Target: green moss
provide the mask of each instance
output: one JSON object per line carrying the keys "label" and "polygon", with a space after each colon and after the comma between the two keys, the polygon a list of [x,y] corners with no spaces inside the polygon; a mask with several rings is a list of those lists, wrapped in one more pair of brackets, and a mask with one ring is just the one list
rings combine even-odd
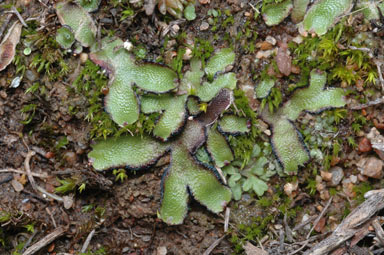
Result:
{"label": "green moss", "polygon": [[348,85],[353,85],[359,80],[365,81],[365,84],[369,85],[374,83],[377,77],[377,69],[371,58],[364,52],[359,50],[343,49],[336,46],[338,43],[347,44],[351,44],[357,47],[366,47],[365,42],[357,42],[355,39],[355,34],[351,27],[347,27],[341,22],[321,38],[317,37],[313,38],[309,37],[305,38],[302,43],[298,45],[292,42],[288,45],[294,54],[292,63],[299,66],[301,71],[301,80],[296,85],[290,88],[291,91],[298,87],[303,86],[308,78],[311,70],[315,68],[329,73],[328,78],[329,83],[343,82]]}
{"label": "green moss", "polygon": [[366,182],[364,182],[360,184],[353,187],[353,190],[356,194],[355,200],[358,201],[359,204],[365,201],[364,194],[369,191],[373,189],[373,187],[370,183]]}

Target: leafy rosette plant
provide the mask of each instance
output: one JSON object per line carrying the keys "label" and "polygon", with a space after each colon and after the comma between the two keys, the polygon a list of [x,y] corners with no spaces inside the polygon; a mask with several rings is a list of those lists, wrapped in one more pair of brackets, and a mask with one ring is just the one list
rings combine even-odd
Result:
{"label": "leafy rosette plant", "polygon": [[[159,217],[169,224],[181,224],[187,212],[189,194],[212,212],[217,213],[221,211],[231,199],[231,190],[223,184],[222,178],[214,165],[224,165],[234,159],[233,155],[227,142],[223,135],[211,127],[216,120],[232,103],[232,91],[223,88],[208,105],[206,112],[191,120],[187,120],[182,134],[170,142],[165,143],[147,136],[126,136],[104,140],[99,142],[93,146],[93,150],[88,155],[95,169],[102,170],[118,167],[139,170],[153,166],[162,157],[166,154],[170,154],[170,161],[163,175],[162,184],[162,199]],[[226,124],[231,131],[242,132],[246,131],[241,124],[237,131],[238,124]],[[207,161],[198,160],[197,154],[198,149],[208,153]]]}
{"label": "leafy rosette plant", "polygon": [[60,22],[72,29],[75,38],[85,47],[90,47],[90,59],[107,71],[110,80],[108,94],[105,99],[105,108],[115,122],[121,126],[135,123],[141,114],[159,113],[159,117],[151,134],[124,136],[98,141],[88,155],[91,162],[96,170],[105,170],[120,167],[124,167],[131,170],[139,170],[152,167],[168,153],[170,159],[163,175],[161,187],[162,199],[159,217],[169,224],[181,224],[187,212],[189,195],[191,195],[209,210],[215,213],[221,212],[232,197],[230,190],[215,167],[221,167],[230,163],[234,157],[225,135],[233,135],[248,132],[247,121],[242,118],[226,115],[217,123],[217,119],[232,104],[233,98],[232,91],[236,86],[235,74],[225,71],[233,62],[236,55],[229,49],[222,49],[212,56],[206,64],[194,58],[191,64],[191,69],[179,83],[176,72],[167,67],[151,63],[138,64],[128,50],[125,50],[123,41],[117,38],[105,38],[96,43],[94,25],[88,13],[80,6],[71,2],[59,2],[56,7]]}
{"label": "leafy rosette plant", "polygon": [[309,153],[300,133],[295,126],[294,122],[299,116],[301,112],[305,111],[311,113],[319,113],[327,109],[341,107],[346,104],[344,97],[344,91],[339,88],[324,88],[326,83],[326,73],[316,70],[312,70],[310,77],[310,82],[309,87],[297,89],[289,100],[282,105],[276,112],[272,113],[265,107],[261,115],[262,119],[270,125],[272,131],[271,142],[273,150],[281,166],[288,172],[296,172],[299,166],[301,166],[310,159]]}

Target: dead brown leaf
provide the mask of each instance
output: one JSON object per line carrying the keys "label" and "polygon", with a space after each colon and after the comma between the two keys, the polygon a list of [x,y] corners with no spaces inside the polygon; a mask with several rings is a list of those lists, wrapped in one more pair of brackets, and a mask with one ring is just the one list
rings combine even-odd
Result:
{"label": "dead brown leaf", "polygon": [[276,57],[276,61],[279,71],[286,76],[287,76],[291,73],[292,63],[292,59],[290,55],[288,53],[288,46],[284,41],[278,49]]}
{"label": "dead brown leaf", "polygon": [[12,61],[15,55],[16,47],[20,40],[22,25],[20,22],[15,22],[9,30],[0,45],[0,71],[4,70]]}

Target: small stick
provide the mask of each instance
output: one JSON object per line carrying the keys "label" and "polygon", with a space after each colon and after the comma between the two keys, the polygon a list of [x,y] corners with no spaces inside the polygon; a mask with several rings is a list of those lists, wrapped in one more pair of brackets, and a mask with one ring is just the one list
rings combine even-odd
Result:
{"label": "small stick", "polygon": [[81,252],[81,253],[85,253],[95,233],[95,229],[93,229],[89,234],[86,239],[82,247]]}
{"label": "small stick", "polygon": [[[8,168],[4,169],[0,169],[0,173],[5,173],[10,172],[22,174],[26,174],[26,172],[21,170],[11,168]],[[33,173],[32,171],[31,175],[35,177],[42,178],[40,179],[44,179],[48,178],[48,175],[45,173],[41,174],[37,173]]]}
{"label": "small stick", "polygon": [[28,179],[31,184],[33,189],[36,191],[37,191],[37,186],[32,174],[30,167],[30,162],[31,158],[37,153],[35,151],[29,150],[25,159],[24,164],[24,165]]}
{"label": "small stick", "polygon": [[33,189],[37,192],[38,191],[57,201],[64,202],[64,199],[61,197],[54,194],[48,192],[43,188],[37,185],[33,177],[30,167],[30,162],[31,158],[37,153],[35,151],[29,150],[25,159],[24,164],[26,172],[26,173],[31,184]]}
{"label": "small stick", "polygon": [[224,231],[225,233],[228,232],[228,228],[230,215],[230,209],[231,208],[227,207],[225,212],[224,223]]}
{"label": "small stick", "polygon": [[22,250],[22,253],[26,248],[27,250],[27,248],[30,244],[37,233],[37,231],[34,231],[30,237],[29,237]]}
{"label": "small stick", "polygon": [[12,10],[16,15],[24,27],[28,27],[28,26],[25,21],[21,15],[15,7],[16,6],[12,6]]}
{"label": "small stick", "polygon": [[368,107],[377,105],[382,104],[384,103],[384,97],[380,97],[382,98],[379,98],[375,100],[369,102],[365,104],[362,104],[350,107],[351,110],[360,110]]}
{"label": "small stick", "polygon": [[309,239],[307,239],[301,247],[294,251],[288,254],[289,255],[293,255],[299,252],[305,248],[308,244],[309,243]]}
{"label": "small stick", "polygon": [[381,69],[381,63],[378,62],[380,61],[374,61],[377,67],[377,71],[379,76],[379,80],[382,87],[383,93],[384,91],[384,81]]}
{"label": "small stick", "polygon": [[55,228],[57,228],[57,225],[53,216],[49,208],[47,207],[45,208],[51,219]]}
{"label": "small stick", "polygon": [[310,216],[308,219],[301,223],[297,225],[293,228],[293,231],[296,231],[300,229],[308,224],[317,217],[314,215],[315,216]]}
{"label": "small stick", "polygon": [[214,241],[210,246],[203,254],[204,255],[209,255],[219,244],[226,236],[228,234],[224,234],[222,237]]}
{"label": "small stick", "polygon": [[310,236],[312,232],[316,226],[327,210],[331,203],[333,199],[333,197],[331,197],[328,201],[326,205],[320,214],[315,221],[311,229],[308,233],[306,237],[307,240]]}
{"label": "small stick", "polygon": [[23,18],[18,11],[14,6],[12,6],[12,10],[10,11],[4,12],[7,13],[11,13],[16,14],[16,15],[24,27],[28,27],[28,26]]}
{"label": "small stick", "polygon": [[27,249],[22,255],[32,255],[34,254],[41,249],[65,233],[67,229],[65,227],[61,226],[49,234],[47,235],[42,239]]}

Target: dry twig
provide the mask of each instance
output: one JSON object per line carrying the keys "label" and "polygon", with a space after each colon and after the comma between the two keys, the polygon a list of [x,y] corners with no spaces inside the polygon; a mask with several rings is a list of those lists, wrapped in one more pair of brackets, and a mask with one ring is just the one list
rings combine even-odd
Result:
{"label": "dry twig", "polygon": [[49,234],[27,249],[23,254],[24,255],[32,255],[34,254],[41,249],[65,233],[67,229],[66,227],[61,226]]}
{"label": "dry twig", "polygon": [[309,238],[312,232],[316,226],[319,222],[322,217],[323,217],[330,205],[333,199],[333,197],[331,197],[328,201],[325,207],[324,207],[322,211],[316,219],[311,229],[308,233],[306,237],[306,239],[310,239]]}
{"label": "dry twig", "polygon": [[375,100],[369,102],[365,104],[362,104],[350,107],[349,109],[354,110],[360,110],[368,107],[377,105],[382,104],[384,104],[384,97],[380,97],[382,98],[379,98]]}
{"label": "dry twig", "polygon": [[222,237],[214,241],[210,246],[203,254],[204,255],[209,255],[218,245],[226,236],[228,234],[224,234]]}
{"label": "dry twig", "polygon": [[81,249],[81,253],[85,253],[95,233],[95,229],[93,229],[88,235]]}
{"label": "dry twig", "polygon": [[[0,173],[5,173],[10,172],[22,174],[26,174],[26,172],[22,170],[10,168],[6,168],[4,169],[0,169]],[[31,175],[35,177],[42,178],[40,179],[44,179],[48,178],[48,175],[45,173],[40,174],[38,173],[33,173],[32,171]]]}

